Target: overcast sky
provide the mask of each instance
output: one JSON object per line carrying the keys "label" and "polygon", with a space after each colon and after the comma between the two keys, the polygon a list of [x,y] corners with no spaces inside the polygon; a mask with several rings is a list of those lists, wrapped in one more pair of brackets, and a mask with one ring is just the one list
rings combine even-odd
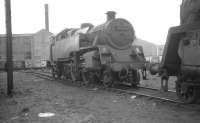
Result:
{"label": "overcast sky", "polygon": [[[117,13],[116,17],[124,18],[131,22],[136,32],[136,37],[158,44],[163,44],[165,43],[168,30],[169,27],[179,25],[179,11],[181,0],[11,0],[12,5],[12,27],[13,33],[32,33],[36,32],[45,27],[44,12],[44,4],[47,3],[49,4],[49,15],[50,31],[55,34],[65,28],[75,28],[79,27],[81,23],[89,22],[95,25],[101,24],[106,21],[105,13],[110,10],[118,12]],[[4,0],[0,0],[0,34],[5,34],[5,13]]]}

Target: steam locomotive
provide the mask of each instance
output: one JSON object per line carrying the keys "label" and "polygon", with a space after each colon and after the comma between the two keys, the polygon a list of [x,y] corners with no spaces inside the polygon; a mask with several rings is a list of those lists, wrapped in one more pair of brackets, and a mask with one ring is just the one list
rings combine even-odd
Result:
{"label": "steam locomotive", "polygon": [[144,66],[145,60],[142,47],[135,45],[133,46],[132,44],[135,38],[135,32],[131,23],[126,20],[122,18],[115,18],[115,11],[110,11],[105,14],[107,14],[107,21],[101,25],[94,27],[91,23],[86,23],[82,24],[80,28],[76,28],[70,29],[66,28],[54,37],[52,38],[52,42],[50,48],[50,57],[52,69],[52,75],[57,78],[63,77],[75,81],[80,81],[86,85],[92,83],[98,82],[102,83],[105,87],[109,87],[116,83],[127,83],[133,86],[138,86],[140,79],[140,75],[138,70]]}
{"label": "steam locomotive", "polygon": [[181,7],[180,15],[181,19],[181,24],[180,26],[172,27],[169,29],[166,43],[164,50],[161,64],[159,66],[153,66],[151,70],[153,74],[154,73],[158,72],[162,75],[172,76],[176,76],[177,77],[176,86],[176,93],[180,100],[186,103],[192,103],[196,102],[199,98],[200,94],[200,43],[200,22],[199,24],[200,18],[200,1],[196,0],[183,0]]}

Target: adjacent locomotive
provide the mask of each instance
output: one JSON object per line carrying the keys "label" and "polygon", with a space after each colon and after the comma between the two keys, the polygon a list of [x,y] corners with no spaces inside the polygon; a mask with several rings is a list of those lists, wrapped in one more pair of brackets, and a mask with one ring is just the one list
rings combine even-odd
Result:
{"label": "adjacent locomotive", "polygon": [[91,24],[87,23],[82,24],[80,29],[66,29],[62,31],[57,35],[53,39],[50,50],[52,67],[52,73],[54,77],[59,77],[63,76],[68,79],[72,79],[73,81],[77,81],[81,80],[85,84],[96,82],[101,82],[106,87],[112,86],[116,82],[130,83],[133,87],[138,85],[140,80],[140,77],[138,69],[144,65],[145,60],[142,47],[140,46],[133,46],[132,44],[135,38],[135,32],[131,23],[124,19],[120,18],[115,18],[116,12],[110,11],[106,13],[107,15],[107,21],[103,24],[95,27]]}
{"label": "adjacent locomotive", "polygon": [[[181,19],[181,25],[179,26],[170,28],[168,34],[166,43],[163,54],[162,61],[160,65],[160,69],[158,71],[163,75],[173,76],[177,76],[176,87],[176,93],[180,100],[186,103],[192,103],[198,100],[200,95],[200,40],[200,22],[199,24],[200,18],[200,1],[196,0],[183,0],[181,7],[180,15]],[[156,70],[151,69],[154,73]],[[157,67],[152,67],[155,68]]]}

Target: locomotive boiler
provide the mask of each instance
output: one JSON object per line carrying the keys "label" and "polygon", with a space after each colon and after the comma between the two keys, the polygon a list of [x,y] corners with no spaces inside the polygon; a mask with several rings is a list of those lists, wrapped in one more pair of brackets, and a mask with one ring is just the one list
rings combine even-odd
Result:
{"label": "locomotive boiler", "polygon": [[159,66],[159,70],[157,66],[152,67],[152,72],[154,73],[159,71],[161,75],[175,76],[177,77],[176,86],[176,93],[180,100],[186,103],[191,103],[195,102],[199,99],[200,93],[200,22],[199,24],[200,18],[200,1],[196,0],[183,0],[181,7],[180,15],[181,19],[181,24],[180,26],[172,27],[169,29],[167,39],[164,50],[161,64]]}
{"label": "locomotive boiler", "polygon": [[62,31],[57,35],[53,39],[50,52],[51,52],[52,70],[53,76],[58,77],[64,76],[66,78],[71,79],[74,81],[81,80],[85,84],[91,83],[98,82],[102,83],[106,88],[114,84],[114,82],[124,83],[128,83],[135,87],[138,83],[139,85],[140,78],[138,69],[142,67],[145,61],[143,51],[141,46],[133,46],[132,44],[135,38],[135,32],[131,23],[126,20],[122,18],[115,18],[116,12],[110,11],[106,13],[107,15],[107,20],[105,23],[95,27],[91,23],[86,23],[82,24],[80,28],[76,29],[66,29]]}

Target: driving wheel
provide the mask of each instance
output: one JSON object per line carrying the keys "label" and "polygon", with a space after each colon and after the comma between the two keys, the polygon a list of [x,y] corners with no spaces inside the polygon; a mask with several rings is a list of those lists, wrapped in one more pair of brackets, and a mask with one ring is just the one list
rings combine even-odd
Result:
{"label": "driving wheel", "polygon": [[111,87],[113,85],[113,81],[112,72],[111,70],[105,70],[103,73],[102,80],[103,86],[106,87]]}
{"label": "driving wheel", "polygon": [[199,91],[198,87],[190,86],[184,87],[182,83],[178,82],[176,82],[176,92],[178,97],[182,102],[187,103],[192,103],[196,102],[199,96]]}

